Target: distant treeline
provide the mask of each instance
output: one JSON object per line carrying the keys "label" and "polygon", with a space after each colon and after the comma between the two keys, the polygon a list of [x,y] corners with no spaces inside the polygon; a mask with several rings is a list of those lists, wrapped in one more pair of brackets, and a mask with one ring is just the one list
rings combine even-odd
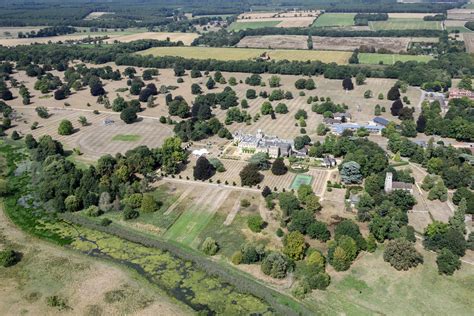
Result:
{"label": "distant treeline", "polygon": [[56,36],[74,33],[78,30],[72,27],[64,26],[55,26],[53,27],[48,27],[38,30],[37,32],[33,30],[25,33],[21,32],[18,33],[18,38],[34,38],[45,37]]}
{"label": "distant treeline", "polygon": [[193,41],[192,45],[197,46],[202,45],[214,47],[233,46],[237,44],[240,40],[246,36],[284,35],[308,35],[328,37],[439,37],[443,32],[439,30],[391,30],[369,31],[339,30],[324,28],[316,28],[312,27],[306,28],[288,28],[267,27],[263,28],[242,30],[238,32],[229,32],[225,30],[221,30],[216,32],[210,32],[202,34],[201,36]]}

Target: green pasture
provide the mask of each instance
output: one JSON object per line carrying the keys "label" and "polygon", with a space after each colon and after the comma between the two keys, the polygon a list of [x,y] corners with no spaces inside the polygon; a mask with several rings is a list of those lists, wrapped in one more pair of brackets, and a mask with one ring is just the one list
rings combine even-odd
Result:
{"label": "green pasture", "polygon": [[365,53],[359,53],[359,64],[380,64],[381,61],[385,65],[391,65],[398,61],[405,62],[410,61],[427,62],[433,59],[433,57],[425,55],[411,55],[389,54]]}
{"label": "green pasture", "polygon": [[371,29],[376,31],[383,30],[426,30],[430,29],[437,30],[442,30],[441,23],[438,21],[425,21],[421,19],[410,19],[394,18],[390,18],[385,21],[372,21],[368,23]]}
{"label": "green pasture", "polygon": [[354,18],[355,14],[353,13],[324,13],[315,20],[312,26],[315,27],[331,27],[350,26],[354,25]]}
{"label": "green pasture", "polygon": [[248,22],[233,22],[228,28],[229,31],[238,31],[248,29],[255,29],[267,27],[272,27],[276,26],[283,21],[280,20],[276,20],[274,21],[268,21]]}

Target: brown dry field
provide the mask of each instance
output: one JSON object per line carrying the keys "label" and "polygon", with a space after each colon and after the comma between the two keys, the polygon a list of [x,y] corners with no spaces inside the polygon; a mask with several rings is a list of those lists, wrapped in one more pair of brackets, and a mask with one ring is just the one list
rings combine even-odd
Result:
{"label": "brown dry field", "polygon": [[[59,138],[71,147],[78,147],[87,154],[95,157],[104,153],[113,151],[119,148],[128,149],[140,144],[159,145],[163,138],[173,134],[170,126],[160,124],[157,120],[161,116],[168,116],[163,95],[158,95],[155,101],[156,106],[148,109],[143,103],[144,111],[138,114],[143,117],[143,121],[130,125],[123,125],[117,115],[96,102],[96,98],[90,95],[89,89],[78,91],[65,100],[58,101],[53,98],[39,98],[41,93],[33,89],[36,79],[27,77],[24,71],[13,75],[19,82],[23,82],[29,89],[32,95],[32,105],[22,106],[16,87],[11,89],[16,99],[6,102],[25,115],[27,123],[17,122],[18,129],[26,133],[30,132],[29,127],[33,121],[38,121],[42,127],[32,133],[36,135],[49,134]],[[275,135],[283,138],[292,139],[300,134],[300,128],[294,118],[295,113],[300,109],[306,110],[308,114],[306,131],[310,137],[317,139],[316,128],[324,117],[311,111],[311,107],[306,101],[309,96],[330,97],[335,103],[346,103],[355,122],[366,122],[373,119],[374,105],[379,104],[388,110],[382,116],[394,120],[388,112],[392,101],[376,99],[379,93],[385,94],[396,81],[391,79],[367,79],[366,85],[356,86],[354,90],[346,92],[342,90],[341,80],[332,80],[321,77],[314,77],[317,89],[305,92],[307,96],[299,96],[299,91],[294,86],[294,82],[303,76],[281,75],[281,89],[291,91],[295,99],[270,102],[274,107],[281,102],[287,104],[290,113],[277,115],[274,121],[270,116],[261,116],[259,120],[248,125],[244,123],[234,123],[226,127],[232,132],[239,130],[254,134],[259,128],[269,135]],[[190,88],[192,83],[199,83],[205,93],[209,91],[205,86],[206,78],[190,78],[188,74],[184,77],[184,83],[177,84],[172,69],[160,69],[160,75],[145,83],[154,83],[158,88],[162,85],[174,85],[179,87],[171,94],[183,96],[190,105],[194,98]],[[136,99],[127,92],[116,92],[117,89],[126,87],[126,79],[118,81],[103,81],[111,103],[118,93],[127,100]],[[143,136],[139,142],[122,143],[121,147],[107,143],[115,133],[137,134]],[[70,136],[57,136],[57,127],[60,120],[68,116],[79,131]],[[254,87],[241,83],[233,87],[240,101],[245,97],[247,89],[254,89],[258,92],[264,90],[270,93],[274,89],[267,87]],[[40,119],[33,111],[38,105],[56,109],[52,117],[46,120]],[[266,99],[259,97],[248,101],[250,107],[245,110],[253,116],[260,111],[260,106]],[[406,94],[414,107],[418,103],[421,91],[411,86]],[[222,73],[227,80],[232,76],[239,80],[244,81],[248,74],[244,73]],[[94,124],[86,127],[80,127],[76,120],[81,114]],[[101,122],[106,116],[114,119],[117,127],[102,127]],[[212,110],[221,122],[225,121],[226,111],[217,108]],[[367,99],[363,97],[364,91],[371,89],[375,98]],[[95,130],[100,131],[102,139],[92,141]],[[201,142],[205,143],[209,141],[222,144],[223,140],[216,137]],[[214,93],[220,92],[228,85],[217,84]],[[262,74],[263,80],[268,83],[271,74]],[[110,65],[123,71],[125,66]],[[92,110],[99,110],[101,115],[93,115]],[[136,68],[139,76],[144,69]],[[54,75],[64,76],[54,71]],[[67,108],[65,102],[71,104]],[[360,105],[360,112],[356,109]],[[174,120],[181,120],[175,116]]]}
{"label": "brown dry field", "polygon": [[[312,37],[314,49],[325,50],[335,50],[352,51],[363,45],[376,48],[377,49],[383,48],[394,52],[405,51],[407,50],[408,45],[413,39],[409,37],[393,38],[375,37],[371,38],[363,37],[324,37],[314,36]],[[307,36],[289,35],[269,35],[267,36],[248,36],[243,38],[237,45],[237,47],[264,48],[268,48],[270,45],[272,48],[295,49],[307,49]],[[438,39],[424,38],[415,40],[419,41],[436,41]]]}
{"label": "brown dry field", "polygon": [[[185,307],[177,304],[169,298],[160,293],[143,279],[139,279],[133,274],[105,262],[41,241],[26,234],[19,230],[6,218],[0,209],[0,249],[10,246],[21,252],[23,256],[21,262],[7,269],[0,266],[0,315],[7,315],[76,315],[156,315],[160,313],[164,315],[189,315],[192,313]],[[62,312],[46,305],[46,297],[57,295],[67,300],[67,304],[71,309]],[[116,303],[106,303],[105,298],[106,293],[114,290],[125,290],[128,297]]]}
{"label": "brown dry field", "polygon": [[283,21],[275,27],[304,27],[309,26],[313,23],[315,18],[319,16],[320,12],[315,10],[310,10],[306,11],[301,11],[279,12],[250,12],[244,13],[239,15],[236,22],[254,22],[277,21]]}
{"label": "brown dry field", "polygon": [[474,33],[463,33],[462,35],[465,43],[466,49],[469,53],[474,53]]}
{"label": "brown dry field", "polygon": [[457,20],[474,21],[474,9],[452,9],[447,11],[448,14],[447,17],[448,20]]}
{"label": "brown dry field", "polygon": [[[124,34],[115,34],[112,32],[106,34],[110,39],[102,41],[105,43],[111,43],[115,41],[124,42],[129,42],[142,39],[146,39],[165,40],[169,37],[171,41],[181,41],[186,45],[190,45],[194,39],[200,36],[196,33],[183,33],[161,32],[144,32],[140,33],[123,35]],[[42,43],[55,42],[73,40],[75,41],[87,38],[90,35],[77,33],[76,34],[64,35],[51,37],[35,38],[0,38],[0,45],[7,46],[29,45],[35,43]],[[91,32],[90,37],[102,36],[104,33],[98,33],[95,35]]]}
{"label": "brown dry field", "polygon": [[[23,32],[24,33],[32,31],[37,31],[45,27],[39,26],[29,26],[25,27],[0,27],[0,39],[13,38],[17,38],[19,32]],[[7,32],[11,34],[12,35],[7,36],[5,33]]]}
{"label": "brown dry field", "polygon": [[464,27],[464,26],[467,21],[465,20],[446,20],[445,22],[445,26],[448,27]]}
{"label": "brown dry field", "polygon": [[426,16],[430,16],[435,14],[432,13],[388,13],[389,18],[397,18],[404,19],[402,18],[409,19],[422,19]]}

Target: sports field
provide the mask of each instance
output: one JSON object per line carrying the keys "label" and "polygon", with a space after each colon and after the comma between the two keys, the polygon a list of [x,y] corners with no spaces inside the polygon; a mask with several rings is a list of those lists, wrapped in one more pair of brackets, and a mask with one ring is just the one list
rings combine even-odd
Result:
{"label": "sports field", "polygon": [[293,180],[292,185],[291,183],[290,189],[294,189],[297,190],[302,184],[309,185],[312,183],[313,178],[311,175],[301,174],[297,174]]}
{"label": "sports field", "polygon": [[381,30],[416,30],[427,29],[442,30],[441,23],[438,21],[425,21],[421,19],[408,19],[390,18],[386,21],[372,21],[368,23],[371,29],[376,31]]}
{"label": "sports field", "polygon": [[254,29],[268,27],[272,27],[276,26],[283,21],[279,20],[272,20],[270,21],[264,21],[244,22],[233,22],[228,28],[229,31],[238,31],[248,29]]}
{"label": "sports field", "polygon": [[380,64],[381,61],[385,65],[391,65],[398,61],[405,62],[410,61],[427,62],[433,59],[433,57],[425,55],[411,55],[391,54],[387,54],[365,53],[359,53],[359,64]]}
{"label": "sports field", "polygon": [[320,15],[315,21],[312,26],[317,27],[329,27],[346,26],[350,26],[354,25],[354,18],[355,14],[353,13],[327,13]]}
{"label": "sports field", "polygon": [[219,60],[245,60],[257,58],[267,51],[272,60],[294,60],[298,61],[317,60],[328,63],[333,62],[340,64],[346,64],[351,54],[350,52],[334,51],[299,50],[276,50],[258,49],[236,48],[221,48],[199,47],[155,47],[139,52],[142,55],[148,55],[150,54],[157,57],[166,56],[176,56],[186,58],[203,59],[207,59],[211,58]]}

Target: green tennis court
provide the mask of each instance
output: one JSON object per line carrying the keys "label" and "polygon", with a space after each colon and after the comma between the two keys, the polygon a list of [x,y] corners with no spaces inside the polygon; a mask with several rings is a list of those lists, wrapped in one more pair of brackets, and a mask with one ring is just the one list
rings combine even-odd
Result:
{"label": "green tennis court", "polygon": [[297,174],[293,180],[291,185],[290,188],[290,189],[294,189],[296,190],[303,184],[311,185],[313,178],[311,175],[301,174]]}

